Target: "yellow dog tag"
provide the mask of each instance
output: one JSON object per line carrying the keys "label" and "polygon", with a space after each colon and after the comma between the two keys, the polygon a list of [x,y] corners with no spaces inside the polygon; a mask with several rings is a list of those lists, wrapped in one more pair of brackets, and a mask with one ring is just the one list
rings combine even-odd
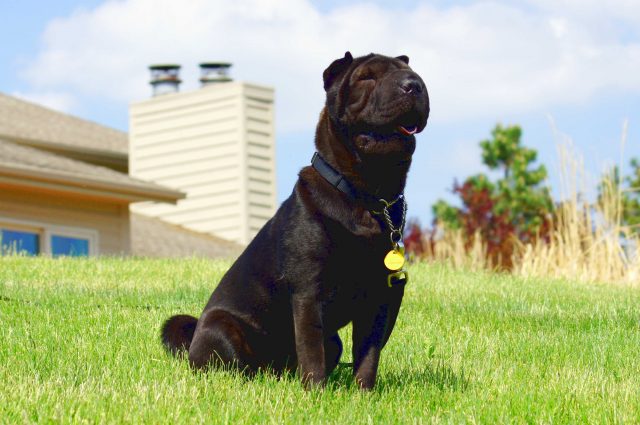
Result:
{"label": "yellow dog tag", "polygon": [[405,263],[405,259],[403,253],[397,249],[393,249],[387,253],[384,259],[384,263],[387,268],[392,271],[397,271],[401,269]]}
{"label": "yellow dog tag", "polygon": [[398,285],[406,285],[409,280],[409,276],[407,270],[402,270],[389,274],[387,278],[388,287],[392,288]]}

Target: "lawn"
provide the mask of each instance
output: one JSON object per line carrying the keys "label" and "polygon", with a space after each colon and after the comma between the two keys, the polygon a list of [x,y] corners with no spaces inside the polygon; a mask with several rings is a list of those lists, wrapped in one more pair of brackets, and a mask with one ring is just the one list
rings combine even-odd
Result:
{"label": "lawn", "polygon": [[[34,422],[145,423],[300,423],[523,422],[568,423],[640,423],[640,289],[565,281],[527,280],[508,276],[456,271],[440,265],[415,265],[396,328],[382,355],[378,384],[372,393],[362,393],[353,385],[348,366],[338,367],[325,390],[305,392],[295,376],[277,377],[266,373],[250,380],[229,371],[191,372],[185,361],[167,356],[158,341],[159,326],[169,315],[180,312],[197,315],[229,263],[196,260],[93,259],[89,260],[0,257],[0,421],[12,423]],[[349,343],[343,361],[350,361]]]}

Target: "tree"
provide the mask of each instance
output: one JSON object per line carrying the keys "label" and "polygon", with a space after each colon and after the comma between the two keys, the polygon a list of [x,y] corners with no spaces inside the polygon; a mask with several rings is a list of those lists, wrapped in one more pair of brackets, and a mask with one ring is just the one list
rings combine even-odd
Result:
{"label": "tree", "polygon": [[409,255],[411,261],[417,257],[423,257],[426,253],[426,244],[430,243],[425,232],[417,219],[409,219],[405,227],[403,240],[406,251]]}
{"label": "tree", "polygon": [[603,176],[598,187],[598,200],[603,210],[605,206],[604,203],[611,201],[611,195],[616,196],[616,200],[620,202],[620,224],[628,228],[632,232],[636,234],[640,234],[640,162],[636,157],[630,161],[632,170],[631,174],[621,178],[619,168],[615,166]]}
{"label": "tree", "polygon": [[522,146],[521,141],[522,132],[519,126],[504,127],[497,125],[492,132],[492,138],[480,142],[483,163],[490,169],[501,171],[501,176],[493,183],[486,174],[478,174],[467,178],[461,186],[455,181],[453,191],[461,198],[462,206],[457,208],[440,199],[433,207],[433,214],[437,223],[446,229],[460,229],[470,245],[474,236],[478,233],[485,243],[490,262],[497,268],[510,268],[512,256],[517,242],[527,243],[539,238],[547,238],[550,230],[553,207],[553,203],[548,188],[542,185],[547,176],[546,168],[542,165],[533,168],[532,163],[536,160],[537,154],[535,150]]}

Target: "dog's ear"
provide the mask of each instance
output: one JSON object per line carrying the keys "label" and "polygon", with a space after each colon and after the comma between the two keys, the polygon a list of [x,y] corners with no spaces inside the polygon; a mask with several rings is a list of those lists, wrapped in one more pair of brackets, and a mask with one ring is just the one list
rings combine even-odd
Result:
{"label": "dog's ear", "polygon": [[353,57],[348,50],[343,57],[332,62],[330,66],[323,72],[324,88],[326,92],[329,89],[335,80],[338,75],[339,75],[350,66],[353,61]]}
{"label": "dog's ear", "polygon": [[400,55],[402,56],[397,56],[396,59],[398,59],[402,61],[406,64],[408,65],[409,63],[409,57],[405,55]]}

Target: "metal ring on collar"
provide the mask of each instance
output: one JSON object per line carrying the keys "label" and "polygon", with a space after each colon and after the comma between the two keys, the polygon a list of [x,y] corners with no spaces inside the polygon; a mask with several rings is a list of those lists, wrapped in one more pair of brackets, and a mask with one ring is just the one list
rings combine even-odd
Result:
{"label": "metal ring on collar", "polygon": [[[390,232],[390,238],[392,245],[396,245],[399,244],[402,239],[402,232],[396,229]],[[393,236],[395,235],[396,237]]]}

